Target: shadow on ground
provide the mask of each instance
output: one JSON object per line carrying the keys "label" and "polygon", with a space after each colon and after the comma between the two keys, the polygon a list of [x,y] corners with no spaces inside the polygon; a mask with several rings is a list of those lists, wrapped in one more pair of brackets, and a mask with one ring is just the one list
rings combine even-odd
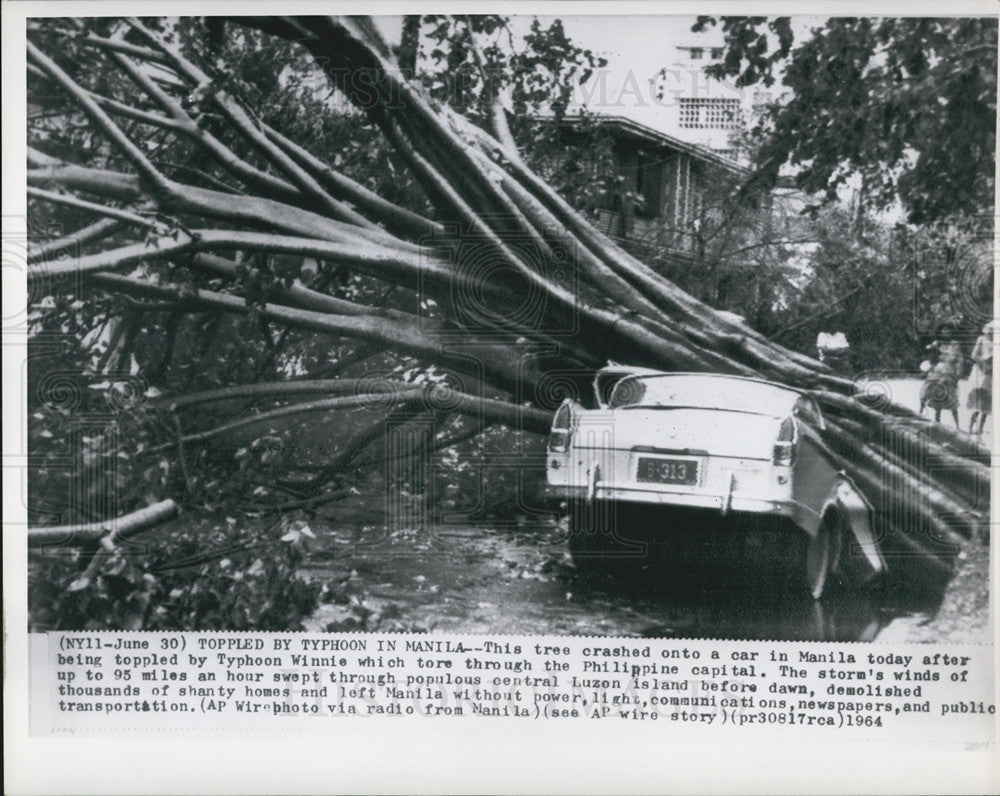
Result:
{"label": "shadow on ground", "polygon": [[565,525],[551,522],[523,528],[445,527],[388,533],[375,527],[314,526],[321,548],[306,574],[329,582],[332,598],[305,623],[310,630],[347,630],[497,634],[856,641],[872,641],[893,621],[906,617],[919,624],[932,618],[942,597],[908,593],[900,588],[836,589],[820,602],[780,587],[768,576],[758,579],[731,564],[681,568],[638,559],[614,572],[591,572],[578,567],[567,552]]}

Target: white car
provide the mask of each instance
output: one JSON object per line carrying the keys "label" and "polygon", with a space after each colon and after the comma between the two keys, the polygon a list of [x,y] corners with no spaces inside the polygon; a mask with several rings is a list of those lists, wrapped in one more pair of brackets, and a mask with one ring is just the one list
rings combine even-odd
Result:
{"label": "white car", "polygon": [[[735,533],[745,527],[766,528],[786,546],[794,565],[790,576],[817,599],[824,593],[832,573],[871,578],[886,568],[871,529],[871,507],[852,481],[828,459],[817,434],[825,425],[818,406],[807,394],[775,383],[743,377],[697,373],[666,373],[647,369],[615,366],[599,370],[594,383],[596,408],[588,409],[568,398],[555,414],[547,448],[547,490],[550,497],[569,502],[571,549],[578,560],[594,561],[594,550],[636,550],[634,528],[623,527],[612,518],[635,515],[634,509],[664,507],[699,519],[695,526],[724,525]],[[640,538],[655,542],[657,533],[668,530],[671,512],[643,512],[648,532]]]}

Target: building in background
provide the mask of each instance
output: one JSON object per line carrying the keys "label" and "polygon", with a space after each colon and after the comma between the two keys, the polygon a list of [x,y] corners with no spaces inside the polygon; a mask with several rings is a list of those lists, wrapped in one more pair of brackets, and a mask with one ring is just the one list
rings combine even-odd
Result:
{"label": "building in background", "polygon": [[[605,233],[627,244],[637,254],[653,260],[690,257],[694,253],[699,225],[704,218],[712,213],[712,190],[744,174],[744,169],[732,160],[706,147],[693,144],[627,118],[603,116],[592,118],[569,117],[562,122],[562,137],[570,146],[580,134],[580,128],[596,124],[609,147],[619,182],[616,190],[608,192],[599,207],[595,225]],[[559,165],[554,159],[550,167]]]}
{"label": "building in background", "polygon": [[[698,291],[693,285],[705,274],[703,281],[725,281],[715,275],[725,269],[728,277],[759,272],[758,258],[794,237],[788,233],[805,201],[786,187],[774,192],[752,191],[745,206],[735,201],[750,172],[749,134],[765,106],[780,98],[780,88],[736,87],[734,81],[715,80],[704,71],[724,57],[723,36],[719,29],[694,34],[690,29],[695,19],[677,20],[667,28],[630,26],[629,36],[606,37],[609,68],[599,71],[579,90],[563,124],[563,137],[570,150],[585,137],[588,124],[599,124],[611,155],[597,166],[606,167],[610,160],[619,179],[616,186],[588,208],[599,228],[656,269],[720,307],[737,301],[731,296],[743,288]],[[598,32],[576,17],[572,23],[595,37]],[[581,173],[590,166],[580,163]]]}
{"label": "building in background", "polygon": [[742,161],[746,157],[739,151],[738,142],[741,134],[755,124],[764,108],[778,97],[777,91],[755,87],[736,87],[734,82],[716,80],[705,73],[706,68],[721,61],[724,53],[721,41],[717,42],[708,34],[703,34],[704,42],[674,46],[670,60],[649,81],[655,106],[659,107],[656,129],[686,142],[704,147],[733,160]]}

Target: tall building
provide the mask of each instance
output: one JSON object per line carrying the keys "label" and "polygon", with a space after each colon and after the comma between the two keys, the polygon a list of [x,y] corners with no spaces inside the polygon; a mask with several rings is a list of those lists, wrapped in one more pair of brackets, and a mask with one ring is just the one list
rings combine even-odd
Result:
{"label": "tall building", "polygon": [[652,98],[658,107],[656,127],[665,133],[686,142],[709,149],[725,157],[741,160],[736,140],[739,134],[753,125],[763,107],[776,97],[776,92],[758,87],[737,88],[733,81],[718,81],[706,73],[706,68],[721,61],[724,55],[722,43],[705,36],[705,42],[674,46],[671,60],[650,78]]}

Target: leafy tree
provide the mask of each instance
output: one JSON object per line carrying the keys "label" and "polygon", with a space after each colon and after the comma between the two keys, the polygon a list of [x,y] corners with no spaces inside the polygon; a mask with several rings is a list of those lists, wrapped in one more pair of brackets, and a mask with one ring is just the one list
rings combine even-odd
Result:
{"label": "leafy tree", "polygon": [[[708,69],[716,78],[734,78],[739,86],[780,82],[791,92],[788,101],[774,107],[765,121],[767,140],[758,157],[758,177],[767,185],[774,185],[780,169],[788,163],[796,168],[796,185],[809,193],[823,193],[829,202],[853,175],[860,175],[862,200],[873,207],[887,207],[899,199],[913,223],[937,221],[957,214],[992,216],[994,194],[997,50],[997,18],[830,18],[802,41],[796,41],[789,17],[721,17],[726,49],[724,60]],[[700,31],[721,22],[712,17],[700,17],[693,29]]]}
{"label": "leafy tree", "polygon": [[545,117],[561,118],[566,111],[575,88],[589,79],[594,70],[606,66],[606,60],[572,42],[557,18],[546,26],[534,18],[526,35],[519,36],[512,30],[510,17],[498,15],[453,16],[427,15],[420,17],[407,17],[398,51],[407,55],[404,70],[414,74],[431,98],[446,104],[485,128],[497,123],[510,126],[518,146],[530,148],[533,135],[546,121]]}
{"label": "leafy tree", "polygon": [[809,230],[812,241],[799,265],[798,286],[785,302],[773,322],[773,338],[804,350],[812,349],[819,332],[836,330],[844,333],[851,344],[852,364],[857,371],[886,370],[912,370],[919,358],[914,358],[922,346],[915,318],[916,274],[898,251],[899,231],[877,223],[859,224],[851,211],[835,204],[819,209],[815,217],[802,218],[801,225]]}
{"label": "leafy tree", "polygon": [[595,70],[606,66],[606,60],[569,39],[559,18],[545,25],[534,18],[525,34],[515,33],[509,17],[500,15],[451,16],[427,15],[405,17],[401,44],[397,49],[404,73],[413,75],[431,98],[454,109],[484,129],[496,130],[504,142],[579,210],[592,215],[606,203],[606,197],[620,190],[622,181],[611,155],[611,142],[597,119],[584,108],[568,122],[565,116],[575,89],[588,81]]}

